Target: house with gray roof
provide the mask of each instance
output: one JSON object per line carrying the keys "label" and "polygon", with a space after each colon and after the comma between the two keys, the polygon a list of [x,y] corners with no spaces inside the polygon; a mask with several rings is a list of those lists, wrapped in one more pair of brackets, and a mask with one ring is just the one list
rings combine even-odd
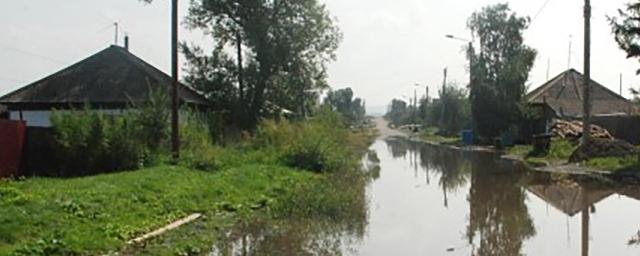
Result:
{"label": "house with gray roof", "polygon": [[[170,90],[172,83],[171,77],[128,51],[129,49],[113,45],[83,60],[47,77],[16,90],[0,98],[0,105],[5,105],[10,113],[10,119],[26,121],[28,126],[45,127],[50,126],[49,118],[53,109],[61,110],[82,108],[86,105],[110,113],[117,113],[136,103],[143,103],[149,100],[151,90]],[[210,106],[209,101],[200,94],[187,86],[179,84],[179,99],[181,104],[196,106]]]}
{"label": "house with gray roof", "polygon": [[[526,99],[529,104],[535,106],[539,106],[546,109],[554,118],[567,119],[573,119],[582,118],[583,114],[584,75],[574,69],[569,69],[550,80],[538,88],[526,95]],[[592,116],[630,115],[638,112],[638,107],[630,101],[595,81],[591,80],[591,86]]]}

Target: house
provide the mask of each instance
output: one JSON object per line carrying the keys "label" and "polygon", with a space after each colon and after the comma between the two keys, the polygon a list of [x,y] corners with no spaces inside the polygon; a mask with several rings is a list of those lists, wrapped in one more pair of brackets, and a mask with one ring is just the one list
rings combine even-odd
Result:
{"label": "house", "polygon": [[[555,77],[538,88],[526,95],[526,100],[533,108],[538,119],[525,124],[521,128],[521,136],[529,138],[532,134],[547,133],[554,119],[573,120],[580,120],[583,116],[583,104],[584,76],[574,69],[570,69]],[[593,123],[605,128],[615,137],[636,144],[640,143],[640,134],[630,131],[630,127],[640,128],[639,109],[637,105],[602,85],[592,80],[591,85],[591,100],[592,104],[591,113]]]}
{"label": "house", "polygon": [[[0,103],[8,108],[10,119],[26,121],[29,127],[50,127],[49,118],[53,109],[61,110],[82,108],[87,105],[105,112],[114,114],[118,113],[132,104],[141,103],[148,101],[151,90],[159,88],[170,90],[172,83],[172,78],[143,60],[128,51],[128,47],[122,47],[113,45],[73,65],[45,78],[23,87],[0,98]],[[184,85],[180,84],[179,89],[179,98],[181,103],[196,106],[208,106],[209,102],[197,92]]]}
{"label": "house", "polygon": [[[533,106],[538,106],[540,110],[547,112],[547,116],[563,119],[575,119],[582,118],[583,114],[583,102],[584,80],[583,75],[574,69],[569,69],[552,79],[533,91],[526,95],[526,99],[529,104]],[[592,106],[591,110],[592,116],[628,115],[639,112],[637,108],[632,102],[628,100],[604,86],[592,80],[591,85],[592,90],[591,95]]]}

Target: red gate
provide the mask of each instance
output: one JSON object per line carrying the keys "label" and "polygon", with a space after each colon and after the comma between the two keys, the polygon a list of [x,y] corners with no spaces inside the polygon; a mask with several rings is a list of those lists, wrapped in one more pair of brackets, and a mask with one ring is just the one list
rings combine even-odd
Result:
{"label": "red gate", "polygon": [[15,177],[20,175],[20,165],[22,158],[26,129],[26,123],[22,121],[0,120],[0,178],[7,177]]}

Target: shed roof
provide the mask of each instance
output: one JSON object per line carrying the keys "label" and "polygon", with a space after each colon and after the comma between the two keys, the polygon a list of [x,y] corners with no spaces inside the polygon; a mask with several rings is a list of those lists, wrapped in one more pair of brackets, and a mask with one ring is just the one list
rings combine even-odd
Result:
{"label": "shed roof", "polygon": [[[583,90],[584,86],[583,75],[574,69],[569,69],[554,78],[528,94],[525,99],[531,104],[546,104],[555,112],[558,117],[583,117]],[[628,114],[638,112],[637,108],[633,103],[602,85],[592,80],[591,79],[592,95],[591,93],[592,107],[592,116],[602,115]]]}
{"label": "shed roof", "polygon": [[[132,103],[147,101],[151,88],[171,88],[173,78],[119,46],[111,46],[81,61],[54,74],[19,89],[0,98],[0,104],[5,104],[11,109],[48,109],[52,107],[58,107],[63,108],[75,105],[90,104],[103,107],[122,107]],[[179,97],[182,103],[200,105],[209,105],[208,101],[197,92],[180,83],[179,92]]]}

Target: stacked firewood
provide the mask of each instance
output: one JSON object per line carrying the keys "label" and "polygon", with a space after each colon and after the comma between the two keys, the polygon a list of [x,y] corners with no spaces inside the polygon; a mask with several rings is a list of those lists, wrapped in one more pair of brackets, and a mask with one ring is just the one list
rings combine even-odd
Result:
{"label": "stacked firewood", "polygon": [[[582,122],[578,121],[571,121],[557,120],[551,130],[553,135],[560,138],[565,139],[576,140],[582,137],[583,127]],[[595,138],[607,140],[614,140],[614,137],[605,129],[599,126],[591,124],[591,137]]]}

